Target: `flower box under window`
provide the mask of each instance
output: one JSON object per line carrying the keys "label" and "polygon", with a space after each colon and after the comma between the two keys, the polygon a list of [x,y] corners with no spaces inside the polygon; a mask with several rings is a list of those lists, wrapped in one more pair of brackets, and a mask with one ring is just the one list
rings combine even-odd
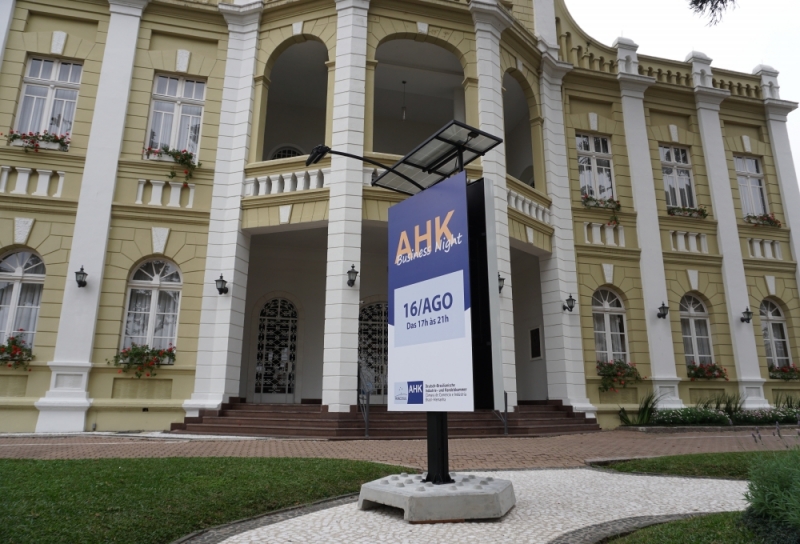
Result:
{"label": "flower box under window", "polygon": [[756,226],[762,226],[781,227],[782,225],[781,221],[775,218],[774,213],[770,213],[768,214],[761,214],[759,215],[749,214],[744,217],[744,221],[748,223],[752,224]]}
{"label": "flower box under window", "polygon": [[769,365],[769,377],[773,379],[780,379],[785,381],[800,380],[800,368],[791,363],[787,365],[779,366]]}
{"label": "flower box under window", "polygon": [[685,217],[703,219],[707,218],[708,212],[704,206],[690,207],[678,207],[670,206],[666,209],[669,215],[677,217]]}
{"label": "flower box under window", "polygon": [[608,209],[616,211],[620,210],[621,206],[619,201],[610,198],[606,199],[602,198],[597,198],[583,194],[582,199],[582,205],[588,208],[595,208]]}

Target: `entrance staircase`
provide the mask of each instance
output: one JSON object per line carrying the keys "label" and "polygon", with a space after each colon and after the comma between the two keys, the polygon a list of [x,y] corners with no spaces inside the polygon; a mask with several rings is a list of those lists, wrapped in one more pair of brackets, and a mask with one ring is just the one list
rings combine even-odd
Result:
{"label": "entrance staircase", "polygon": [[[184,423],[172,424],[172,432],[178,434],[236,435],[290,438],[365,439],[365,418],[357,409],[349,413],[329,413],[319,404],[251,404],[235,398],[218,410],[202,410],[199,417],[186,417]],[[561,401],[523,401],[516,411],[508,413],[508,437],[528,437],[591,432],[601,430],[594,419],[585,419],[584,413],[574,413],[571,407],[563,406]],[[426,414],[418,412],[388,412],[386,406],[371,405],[369,415],[369,439],[417,439],[426,437]],[[450,438],[504,437],[504,424],[496,411],[479,410],[471,413],[448,413],[448,433]]]}

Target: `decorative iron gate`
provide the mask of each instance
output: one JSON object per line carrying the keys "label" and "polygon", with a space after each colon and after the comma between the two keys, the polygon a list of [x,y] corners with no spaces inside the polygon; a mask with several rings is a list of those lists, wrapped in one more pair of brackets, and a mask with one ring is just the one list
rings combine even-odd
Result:
{"label": "decorative iron gate", "polygon": [[273,299],[265,304],[260,313],[258,327],[255,386],[255,402],[293,402],[295,379],[297,344],[297,310],[292,303],[284,299]]}
{"label": "decorative iron gate", "polygon": [[[388,302],[365,305],[360,311],[359,318],[359,333],[358,358],[360,370],[359,376],[362,381],[368,377],[371,384],[371,402],[377,404],[385,404],[387,399],[388,329]],[[359,384],[360,390],[367,384]]]}

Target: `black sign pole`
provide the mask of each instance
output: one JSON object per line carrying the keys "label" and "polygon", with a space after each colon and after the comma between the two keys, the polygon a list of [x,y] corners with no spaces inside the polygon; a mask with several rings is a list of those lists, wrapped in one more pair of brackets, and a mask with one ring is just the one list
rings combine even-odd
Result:
{"label": "black sign pole", "polygon": [[[449,467],[448,430],[448,412],[427,412],[427,434],[428,472],[425,481],[438,485],[453,483],[454,481],[450,475]],[[458,147],[458,174],[464,170],[463,153],[463,148]]]}

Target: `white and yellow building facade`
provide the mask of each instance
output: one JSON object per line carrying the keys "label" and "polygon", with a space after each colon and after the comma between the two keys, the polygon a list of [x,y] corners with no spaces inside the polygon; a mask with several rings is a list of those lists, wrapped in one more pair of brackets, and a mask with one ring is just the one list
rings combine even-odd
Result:
{"label": "white and yellow building facade", "polygon": [[[558,400],[612,428],[620,405],[633,408],[644,395],[655,390],[662,406],[683,407],[720,392],[741,393],[748,407],[767,407],[781,394],[800,395],[800,383],[770,378],[769,368],[800,361],[799,255],[800,197],[785,121],[797,104],[781,99],[776,70],[763,65],[746,74],[720,69],[698,51],[680,62],[638,55],[636,43],[620,37],[611,47],[598,44],[577,26],[561,0],[6,0],[0,7],[0,131],[70,133],[69,146],[48,143],[33,151],[14,141],[0,147],[0,342],[19,335],[33,346],[29,370],[0,367],[0,432],[159,430],[239,397],[255,403],[315,403],[331,413],[354,410],[360,374],[369,373],[378,386],[372,402],[385,402],[387,268],[387,209],[404,197],[369,185],[377,169],[338,155],[306,168],[305,157],[317,143],[390,165],[452,118],[504,138],[504,143],[468,168],[470,179],[485,178],[491,188],[490,277],[499,274],[506,282],[491,304],[497,309],[494,347],[510,408],[529,400]],[[175,362],[139,380],[106,362],[133,343],[178,350]],[[633,361],[645,379],[616,393],[600,391],[597,360]],[[688,380],[687,363],[712,363],[726,367],[730,380]],[[196,168],[185,171],[170,159],[144,152],[162,147],[193,152]],[[620,202],[618,210],[593,206],[586,196]],[[82,267],[89,277],[81,288],[73,275]],[[228,291],[220,294],[214,280],[224,278]],[[772,214],[780,226],[757,224]],[[354,268],[359,275],[351,287],[346,273]]]}

